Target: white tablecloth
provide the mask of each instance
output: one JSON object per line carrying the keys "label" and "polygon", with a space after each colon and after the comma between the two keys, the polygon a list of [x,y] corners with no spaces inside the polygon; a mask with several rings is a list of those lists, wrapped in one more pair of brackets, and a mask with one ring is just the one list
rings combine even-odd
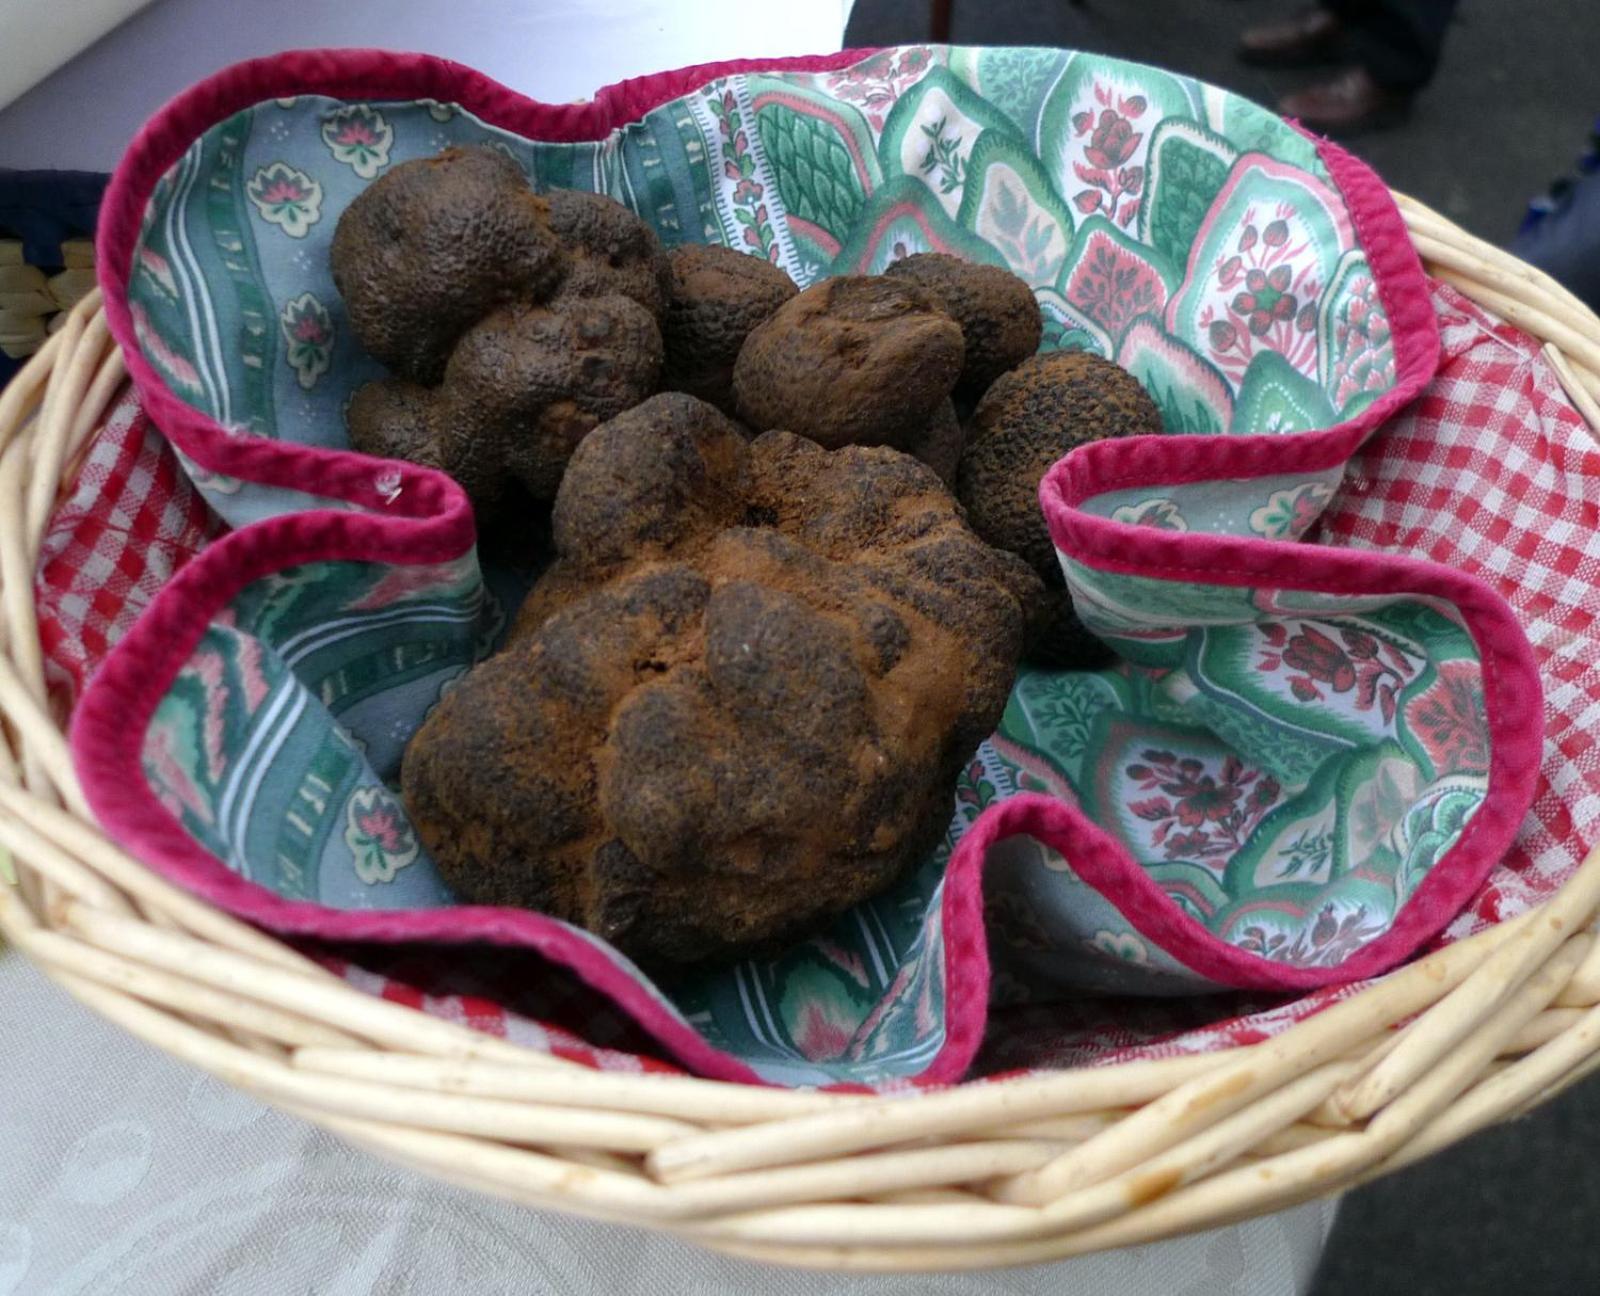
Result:
{"label": "white tablecloth", "polygon": [[669,1238],[525,1210],[395,1169],[141,1045],[80,1007],[14,953],[0,953],[0,1296],[479,1296],[485,1294],[755,1293],[759,1296],[907,1296],[911,1293],[1071,1293],[1076,1296],[1284,1296],[1305,1292],[1334,1216],[1333,1202],[1320,1202],[1225,1230],[1053,1265],[983,1274],[851,1279],[763,1267],[716,1257]]}
{"label": "white tablecloth", "polygon": [[[158,0],[0,112],[0,167],[111,170],[137,127],[174,94],[230,63],[287,49],[311,47],[371,47],[424,52],[455,59],[536,98],[557,102],[587,97],[602,86],[624,78],[722,59],[826,53],[840,48],[853,0],[614,0],[385,0],[381,4],[342,0]],[[44,26],[60,24],[63,6],[0,0],[0,61],[28,42],[19,13]]]}

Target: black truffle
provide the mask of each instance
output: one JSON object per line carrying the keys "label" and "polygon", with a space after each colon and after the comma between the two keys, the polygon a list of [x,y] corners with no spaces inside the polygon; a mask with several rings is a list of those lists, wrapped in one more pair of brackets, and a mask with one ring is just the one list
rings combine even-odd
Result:
{"label": "black truffle", "polygon": [[662,394],[594,430],[575,451],[553,510],[558,560],[529,597],[506,651],[470,673],[430,716],[408,749],[402,784],[414,822],[451,886],[470,901],[534,907],[590,928],[648,967],[670,966],[776,948],[889,885],[919,863],[946,828],[956,775],[1003,710],[1037,580],[1021,561],[981,543],[966,526],[952,497],[925,466],[890,448],[849,447],[832,452],[782,431],[748,441],[713,407],[683,394]]}
{"label": "black truffle", "polygon": [[968,408],[1003,374],[1037,352],[1042,336],[1042,316],[1032,291],[1021,278],[997,266],[975,263],[942,253],[918,253],[894,263],[885,271],[888,276],[913,281],[925,289],[960,326],[965,344],[965,359],[954,395]]}
{"label": "black truffle", "polygon": [[1085,668],[1103,663],[1110,654],[1073,614],[1070,599],[1038,497],[1039,483],[1050,467],[1075,447],[1099,439],[1162,431],[1159,411],[1137,380],[1115,364],[1085,352],[1066,351],[1034,356],[992,384],[972,419],[957,478],[957,494],[975,531],[991,544],[1021,556],[1045,582],[1048,596],[1032,611],[1026,656],[1034,663],[1050,667]]}

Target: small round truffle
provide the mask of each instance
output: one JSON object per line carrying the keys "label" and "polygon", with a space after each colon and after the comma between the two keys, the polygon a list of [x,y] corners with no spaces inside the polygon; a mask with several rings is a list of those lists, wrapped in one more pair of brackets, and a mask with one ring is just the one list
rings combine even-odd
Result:
{"label": "small round truffle", "polygon": [[919,286],[882,277],[847,276],[823,281],[799,293],[750,334],[734,367],[734,389],[739,416],[755,430],[783,429],[804,436],[831,450],[850,444],[902,446],[925,430],[961,373],[964,351],[960,327]]}
{"label": "small round truffle", "polygon": [[976,402],[997,378],[1037,352],[1042,336],[1042,315],[1032,291],[1021,278],[998,266],[968,262],[947,253],[918,253],[891,264],[885,274],[921,285],[960,326],[965,344],[965,359],[954,395],[965,403]]}
{"label": "small round truffle", "polygon": [[367,383],[355,392],[346,410],[346,419],[351,448],[359,452],[383,458],[404,459],[430,468],[445,469],[438,442],[435,390],[401,379],[387,379]]}
{"label": "small round truffle", "polygon": [[667,357],[662,384],[665,389],[690,393],[730,414],[734,413],[733,374],[735,363],[748,335],[799,291],[788,275],[762,257],[748,255],[719,244],[685,244],[668,253],[670,285],[662,329]]}
{"label": "small round truffle", "polygon": [[1079,666],[1103,660],[1104,649],[1072,614],[1055,548],[1038,501],[1039,483],[1050,467],[1074,448],[1094,440],[1162,431],[1160,412],[1136,379],[1117,365],[1086,352],[1061,351],[1033,357],[996,381],[981,401],[972,420],[957,477],[956,492],[975,531],[991,544],[1021,556],[1046,583],[1066,600],[1065,609],[1040,609],[1031,619],[1027,658],[1044,665]]}
{"label": "small round truffle", "polygon": [[366,350],[398,375],[429,385],[439,380],[454,342],[471,324],[502,303],[521,298],[535,299],[552,291],[566,269],[567,258],[550,226],[548,203],[531,192],[519,167],[508,157],[490,149],[447,149],[436,157],[397,164],[358,195],[341,216],[331,242],[331,269],[354,333]]}
{"label": "small round truffle", "polygon": [[547,192],[550,226],[571,258],[559,292],[564,296],[594,296],[621,295],[633,299],[659,321],[665,309],[668,274],[666,256],[654,231],[633,212],[607,196],[586,191],[561,189]]}
{"label": "small round truffle", "polygon": [[444,470],[459,482],[480,512],[494,508],[509,480],[520,482],[535,500],[552,500],[572,452],[592,428],[643,400],[655,387],[662,361],[661,342],[653,317],[633,299],[615,295],[591,298],[558,298],[544,305],[516,303],[498,309],[466,332],[454,349],[441,386],[430,390],[395,378],[366,384],[352,401],[347,420],[353,447],[364,452],[402,458]]}
{"label": "small round truffle", "polygon": [[557,561],[539,580],[503,652],[470,672],[431,714],[408,747],[401,783],[413,821],[450,886],[471,902],[532,907],[589,928],[650,969],[773,950],[890,885],[922,861],[946,828],[956,776],[1004,708],[1037,580],[1021,561],[983,544],[962,521],[956,502],[924,465],[892,449],[852,447],[832,452],[784,431],[747,441],[716,408],[681,393],[658,395],[590,433],[573,456],[553,509]]}
{"label": "small round truffle", "polygon": [[649,312],[628,297],[558,299],[542,306],[512,305],[489,317],[464,336],[447,368],[445,385],[454,418],[443,430],[446,458],[453,463],[495,459],[537,499],[553,499],[571,452],[593,427],[643,400],[655,387],[662,360],[659,333]]}

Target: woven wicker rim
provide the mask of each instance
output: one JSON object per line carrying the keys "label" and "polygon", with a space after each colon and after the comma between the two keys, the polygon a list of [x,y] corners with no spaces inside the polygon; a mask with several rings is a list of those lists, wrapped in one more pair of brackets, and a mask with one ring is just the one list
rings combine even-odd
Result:
{"label": "woven wicker rim", "polygon": [[[1422,959],[1265,1042],[1212,1054],[1081,1069],[894,1098],[781,1091],[669,1076],[602,1073],[365,995],[277,941],[176,889],[110,842],[91,820],[46,692],[31,578],[50,515],[125,374],[94,293],[0,396],[0,865],[10,852],[18,885],[0,885],[0,930],[73,996],[143,1040],[402,1165],[519,1203],[663,1229],[726,1252],[782,1263],[855,1270],[959,1269],[1026,1263],[1140,1243],[1266,1213],[1382,1175],[1537,1105],[1600,1066],[1600,945],[1587,929],[1600,906],[1600,846],[1544,906]],[[1576,406],[1600,436],[1600,319],[1554,281],[1403,196],[1398,200],[1428,271],[1536,337]]]}

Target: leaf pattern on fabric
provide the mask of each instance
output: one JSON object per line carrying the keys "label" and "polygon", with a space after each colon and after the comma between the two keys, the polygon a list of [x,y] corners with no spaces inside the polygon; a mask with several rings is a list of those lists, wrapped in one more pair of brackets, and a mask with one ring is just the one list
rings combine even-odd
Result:
{"label": "leaf pattern on fabric", "polygon": [[[723,76],[598,143],[535,143],[495,129],[455,103],[343,103],[308,94],[219,125],[158,185],[133,256],[129,308],[140,345],[174,393],[246,434],[341,448],[344,402],[377,371],[352,344],[325,269],[328,239],[349,196],[392,166],[451,145],[488,145],[515,159],[538,185],[595,188],[631,205],[670,243],[708,239],[771,260],[807,283],[825,273],[874,272],[915,251],[935,250],[1010,267],[1032,286],[1045,321],[1045,348],[1080,347],[1118,360],[1148,389],[1170,433],[1284,432],[1327,426],[1394,385],[1394,355],[1381,295],[1315,151],[1281,122],[1174,75],[1081,53],[914,47],[876,52],[843,70]],[[1066,563],[1079,614],[1126,658],[1104,673],[1021,671],[1000,729],[961,766],[944,835],[913,877],[789,951],[651,991],[671,1001],[706,1038],[781,1083],[882,1082],[919,1074],[943,1044],[948,996],[942,882],[949,858],[987,808],[1022,793],[1078,805],[1200,929],[1266,959],[1329,968],[1381,932],[1480,806],[1489,750],[1480,673],[1471,639],[1386,593],[1359,607],[1301,591],[1142,576]],[[170,690],[142,753],[152,787],[196,837],[257,882],[328,905],[400,908],[450,903],[393,790],[405,735],[495,641],[505,616],[473,559],[423,568],[308,562],[243,593]],[[1007,930],[1042,957],[1062,950],[1102,988],[1196,988],[1196,982],[1102,897],[1091,913],[1070,859],[1043,850],[1027,866],[1028,889],[994,898]],[[1287,473],[1266,483],[1148,483],[1104,503],[1104,516],[1170,533],[1296,538],[1314,521],[1335,483]],[[236,523],[314,503],[193,468],[207,498]],[[246,388],[226,339],[265,344],[262,388]]]}
{"label": "leaf pattern on fabric", "polygon": [[278,161],[256,172],[247,185],[246,192],[262,220],[278,227],[291,238],[302,240],[321,217],[322,186],[316,179],[284,162]]}

